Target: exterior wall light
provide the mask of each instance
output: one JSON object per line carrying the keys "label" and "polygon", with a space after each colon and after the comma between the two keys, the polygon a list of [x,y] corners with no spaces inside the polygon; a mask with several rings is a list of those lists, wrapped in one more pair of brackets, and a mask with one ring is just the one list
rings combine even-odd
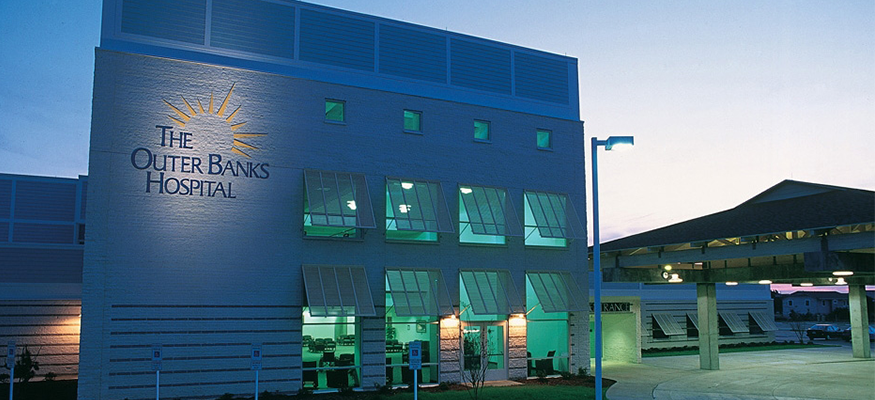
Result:
{"label": "exterior wall light", "polygon": [[679,277],[679,274],[675,273],[673,273],[668,281],[668,282],[673,283],[679,283],[683,282],[683,279]]}
{"label": "exterior wall light", "polygon": [[836,279],[835,284],[838,285],[847,285],[847,283],[844,279],[843,277],[840,277]]}

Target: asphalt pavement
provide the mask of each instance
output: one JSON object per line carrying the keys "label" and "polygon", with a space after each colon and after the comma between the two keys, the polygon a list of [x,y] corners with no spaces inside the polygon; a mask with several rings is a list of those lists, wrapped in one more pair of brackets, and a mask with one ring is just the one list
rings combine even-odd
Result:
{"label": "asphalt pavement", "polygon": [[701,370],[698,366],[698,356],[644,357],[642,365],[604,361],[603,376],[618,381],[606,392],[609,400],[641,399],[680,400],[705,399],[760,400],[769,399],[792,400],[802,399],[835,400],[875,400],[875,358],[864,359],[852,358],[851,347],[842,345],[841,339],[823,342],[837,347],[730,353],[720,355],[720,370],[714,371]]}

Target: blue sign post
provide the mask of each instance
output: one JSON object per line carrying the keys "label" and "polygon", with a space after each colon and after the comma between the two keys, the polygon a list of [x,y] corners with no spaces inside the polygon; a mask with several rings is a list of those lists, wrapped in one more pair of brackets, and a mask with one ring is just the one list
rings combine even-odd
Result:
{"label": "blue sign post", "polygon": [[161,343],[156,343],[158,344],[153,344],[151,354],[152,365],[152,369],[156,372],[156,400],[160,400],[160,372],[162,368],[163,352]]}
{"label": "blue sign post", "polygon": [[259,372],[262,366],[262,348],[261,344],[253,344],[251,348],[251,370],[255,370],[255,393],[254,400],[258,400]]}
{"label": "blue sign post", "polygon": [[409,351],[409,367],[413,372],[414,400],[418,400],[418,372],[422,366],[421,345],[421,341],[413,341],[409,343],[408,349]]}
{"label": "blue sign post", "polygon": [[8,343],[7,350],[6,365],[10,370],[9,400],[13,400],[13,392],[14,372],[16,353],[16,345],[15,341],[9,341]]}

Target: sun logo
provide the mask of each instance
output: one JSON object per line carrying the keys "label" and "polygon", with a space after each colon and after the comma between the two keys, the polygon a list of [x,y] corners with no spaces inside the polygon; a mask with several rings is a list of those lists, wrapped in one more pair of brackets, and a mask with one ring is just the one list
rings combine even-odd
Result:
{"label": "sun logo", "polygon": [[225,117],[234,88],[235,82],[218,108],[214,108],[214,96],[211,92],[209,102],[206,110],[198,97],[196,101],[197,109],[184,97],[180,96],[184,107],[177,107],[166,100],[162,100],[175,114],[167,116],[180,128],[185,128],[188,124],[190,129],[197,127],[212,132],[220,132],[219,144],[230,145],[232,152],[245,157],[252,158],[247,152],[260,149],[240,139],[255,138],[268,135],[264,133],[244,132],[236,132],[248,122],[233,122],[241,108],[240,105]]}

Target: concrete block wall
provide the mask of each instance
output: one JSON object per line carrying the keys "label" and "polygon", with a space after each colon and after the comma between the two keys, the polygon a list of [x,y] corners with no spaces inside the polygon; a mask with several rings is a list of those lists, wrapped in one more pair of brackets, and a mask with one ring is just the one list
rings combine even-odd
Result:
{"label": "concrete block wall", "polygon": [[570,373],[577,373],[579,368],[583,368],[590,372],[590,330],[589,325],[590,316],[588,311],[581,312],[573,312],[569,314],[569,329],[571,350],[570,357]]}
{"label": "concrete block wall", "polygon": [[528,373],[527,366],[526,342],[527,338],[527,328],[526,321],[522,318],[512,315],[508,322],[508,379],[525,379]]}
{"label": "concrete block wall", "polygon": [[462,382],[461,351],[461,338],[460,319],[451,318],[445,318],[440,321],[440,359],[439,363],[440,377],[442,382],[458,383]]}

